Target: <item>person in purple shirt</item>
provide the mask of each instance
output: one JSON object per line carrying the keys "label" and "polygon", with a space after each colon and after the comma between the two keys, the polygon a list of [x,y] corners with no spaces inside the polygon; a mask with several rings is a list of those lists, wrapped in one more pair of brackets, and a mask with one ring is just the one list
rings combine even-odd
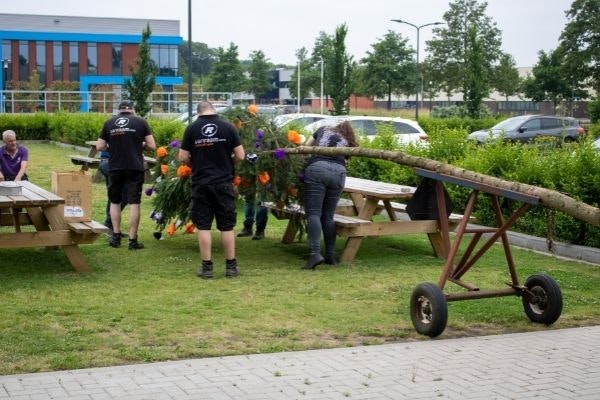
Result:
{"label": "person in purple shirt", "polygon": [[3,132],[2,137],[4,144],[0,149],[0,181],[15,181],[28,180],[27,176],[25,172],[27,167],[28,159],[28,151],[26,147],[17,144],[16,133],[10,129]]}

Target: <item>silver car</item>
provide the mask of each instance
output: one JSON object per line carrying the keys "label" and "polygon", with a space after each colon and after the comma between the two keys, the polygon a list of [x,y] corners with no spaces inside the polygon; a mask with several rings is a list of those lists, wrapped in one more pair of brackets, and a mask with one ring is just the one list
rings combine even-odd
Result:
{"label": "silver car", "polygon": [[500,138],[508,141],[517,142],[530,142],[538,138],[546,137],[557,138],[566,143],[577,141],[583,136],[585,131],[574,118],[568,117],[561,117],[541,115],[526,115],[506,119],[489,129],[477,131],[469,134],[468,138],[477,142],[482,143]]}

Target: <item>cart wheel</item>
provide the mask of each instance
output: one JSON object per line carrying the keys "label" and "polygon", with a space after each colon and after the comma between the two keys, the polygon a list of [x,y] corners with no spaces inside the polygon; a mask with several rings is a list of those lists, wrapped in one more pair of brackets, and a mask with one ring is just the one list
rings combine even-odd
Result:
{"label": "cart wheel", "polygon": [[545,274],[537,274],[529,277],[525,283],[527,291],[523,293],[522,298],[525,313],[532,322],[550,325],[556,321],[560,317],[562,310],[562,296],[560,288],[553,278]]}
{"label": "cart wheel", "polygon": [[410,303],[410,312],[413,325],[418,333],[431,337],[436,337],[442,333],[446,327],[448,314],[447,309],[447,304],[445,296],[439,287],[432,283],[421,283],[412,292]]}

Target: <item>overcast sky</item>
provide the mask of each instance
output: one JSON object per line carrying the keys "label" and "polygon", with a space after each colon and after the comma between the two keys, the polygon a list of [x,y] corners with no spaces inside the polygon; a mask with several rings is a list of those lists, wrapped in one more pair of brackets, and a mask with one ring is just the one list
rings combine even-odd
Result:
{"label": "overcast sky", "polygon": [[[391,22],[390,19],[403,19],[416,25],[420,25],[443,20],[443,15],[448,9],[448,1],[434,0],[204,0],[192,0],[192,41],[206,43],[210,48],[221,47],[228,48],[230,41],[237,45],[240,59],[247,59],[251,51],[262,50],[271,62],[292,65],[296,62],[295,51],[303,46],[310,52],[320,31],[333,34],[337,26],[346,23],[348,27],[346,42],[347,50],[357,60],[365,56],[373,44],[383,37],[388,30],[393,30],[408,38],[411,46],[416,49],[416,29],[407,25]],[[547,51],[556,48],[560,34],[566,23],[565,11],[570,8],[572,0],[488,0],[487,13],[497,24],[502,33],[502,50],[514,56],[518,67],[527,67],[536,64],[539,50]],[[2,0],[1,13],[164,19],[180,20],[180,36],[188,40],[188,0],[97,0],[93,1],[77,0],[28,0],[12,1]],[[426,40],[431,39],[431,27],[420,29],[420,60],[426,57]]]}

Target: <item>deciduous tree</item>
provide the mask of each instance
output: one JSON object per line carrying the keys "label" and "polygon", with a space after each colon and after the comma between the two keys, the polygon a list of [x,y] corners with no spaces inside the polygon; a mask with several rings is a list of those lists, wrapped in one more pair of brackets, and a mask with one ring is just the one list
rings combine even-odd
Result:
{"label": "deciduous tree", "polygon": [[272,89],[270,72],[271,66],[269,61],[261,50],[251,52],[250,57],[250,64],[248,72],[247,89],[248,92],[253,94],[257,103],[263,97]]}
{"label": "deciduous tree", "polygon": [[392,94],[410,93],[415,81],[414,76],[415,71],[413,59],[414,50],[407,45],[407,39],[392,31],[388,31],[380,41],[371,45],[373,51],[367,51],[367,56],[360,61],[364,64],[364,90],[367,94],[379,97],[387,97],[387,109],[391,110],[391,98]]}
{"label": "deciduous tree", "polygon": [[227,51],[221,47],[217,48],[216,60],[213,65],[213,69],[210,75],[210,90],[216,92],[241,92],[245,87],[245,77],[238,56],[238,47],[231,42]]}

